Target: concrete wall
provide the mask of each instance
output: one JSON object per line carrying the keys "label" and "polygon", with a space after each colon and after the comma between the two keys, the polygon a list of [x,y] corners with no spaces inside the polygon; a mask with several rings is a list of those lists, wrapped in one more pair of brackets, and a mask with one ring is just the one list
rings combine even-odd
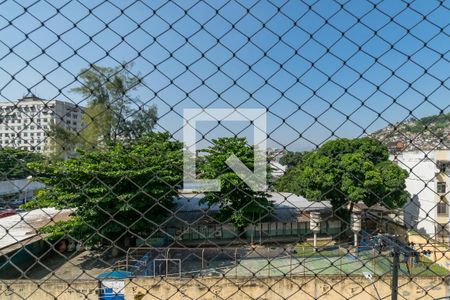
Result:
{"label": "concrete wall", "polygon": [[399,166],[406,170],[410,174],[406,181],[406,189],[411,195],[411,200],[404,206],[404,221],[407,226],[415,229],[422,234],[426,234],[430,236],[434,236],[437,217],[436,185],[435,180],[437,170],[436,163],[436,151],[428,152],[413,151],[411,152],[404,152],[391,159],[397,162]]}
{"label": "concrete wall", "polygon": [[66,281],[57,281],[53,280],[49,281],[42,281],[20,280],[8,281],[2,280],[0,283],[0,299],[5,300],[33,299],[42,300],[77,300],[79,299],[94,300],[99,300],[98,289],[98,281],[94,280],[65,282]]}
{"label": "concrete wall", "polygon": [[[294,299],[322,299],[326,300],[337,299],[347,299],[356,300],[377,299],[375,288],[383,299],[391,295],[390,283],[391,278],[387,276],[379,279],[373,284],[363,277],[322,276],[318,277],[266,278],[197,278],[193,279],[185,278],[171,278],[167,279],[155,278],[143,278],[135,279],[125,282],[126,286],[124,291],[126,300],[181,299],[236,299],[240,300],[255,299],[263,300]],[[66,282],[62,281],[48,281],[44,282],[25,280],[17,281],[0,281],[0,299],[5,300],[27,299],[50,300],[59,299],[57,300],[99,299],[98,281],[94,280]],[[424,277],[410,279],[402,276],[399,281],[399,299],[434,299],[448,295],[448,285],[439,277]]]}
{"label": "concrete wall", "polygon": [[[373,286],[365,277],[346,277],[332,276],[310,277],[277,278],[242,278],[238,279],[230,278],[217,278],[173,279],[145,278],[134,279],[126,283],[125,294],[125,300],[140,299],[144,300],[163,299],[235,299],[239,300],[254,299],[264,300],[299,299],[305,300],[310,299],[347,299],[356,300],[377,299],[375,287],[382,298],[389,297],[391,293],[390,282],[390,277],[379,278]],[[402,276],[399,281],[399,299],[434,299],[448,295],[447,286],[440,277],[424,277],[410,279]]]}

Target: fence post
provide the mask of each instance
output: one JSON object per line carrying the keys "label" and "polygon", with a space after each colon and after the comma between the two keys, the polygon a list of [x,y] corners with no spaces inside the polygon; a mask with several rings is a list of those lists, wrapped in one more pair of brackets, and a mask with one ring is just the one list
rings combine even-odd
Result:
{"label": "fence post", "polygon": [[235,278],[238,278],[238,270],[237,255],[237,247],[235,250]]}
{"label": "fence post", "polygon": [[290,253],[290,269],[289,274],[290,272],[290,277],[292,277],[292,255],[294,254]]}
{"label": "fence post", "polygon": [[204,275],[204,253],[205,249],[203,248],[202,247],[201,266],[201,273],[203,277]]}
{"label": "fence post", "polygon": [[392,292],[391,297],[392,300],[397,300],[398,292],[398,281],[399,261],[399,254],[398,250],[394,249],[393,253],[392,251],[393,259],[393,268],[392,272],[391,289]]}

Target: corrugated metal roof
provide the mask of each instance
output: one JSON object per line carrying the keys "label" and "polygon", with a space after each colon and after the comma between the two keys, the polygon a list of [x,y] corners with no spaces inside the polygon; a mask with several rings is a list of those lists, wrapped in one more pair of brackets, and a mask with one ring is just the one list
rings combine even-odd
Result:
{"label": "corrugated metal roof", "polygon": [[[271,192],[268,199],[273,202],[273,210],[267,212],[265,219],[269,218],[273,221],[278,222],[296,221],[301,218],[303,212],[318,211],[331,211],[332,207],[329,201],[315,202],[310,201],[301,196],[288,193],[279,193]],[[170,221],[168,222],[173,224],[181,222],[186,222],[191,224],[202,223],[214,223],[218,221],[214,219],[214,214],[218,213],[219,207],[217,204],[210,207],[206,204],[201,202],[201,200],[204,196],[204,194],[185,193],[183,194],[179,194],[179,197],[175,199],[176,207],[172,210],[176,213],[169,217]]]}
{"label": "corrugated metal roof", "polygon": [[0,218],[0,249],[10,246],[16,243],[32,237],[36,235],[36,231],[43,226],[53,224],[57,221],[68,219],[71,212],[71,210],[58,210],[54,208],[46,208],[42,209],[38,209],[2,218]]}
{"label": "corrugated metal roof", "polygon": [[[289,193],[270,192],[268,199],[274,203],[274,209],[286,209],[290,208],[303,211],[328,210],[332,208],[332,207],[329,201],[314,202],[306,199],[306,198]],[[196,194],[194,193],[190,193],[186,194],[180,194],[178,198],[174,199],[177,207],[176,210],[181,211],[199,211],[203,210],[214,211],[218,211],[219,207],[218,205],[214,205],[209,208],[207,204],[201,203],[201,199],[205,196],[201,193]]]}
{"label": "corrugated metal roof", "polygon": [[21,179],[17,180],[0,181],[0,195],[5,195],[19,193],[25,191],[30,191],[37,190],[45,188],[45,186],[43,183],[39,182],[30,181],[26,179]]}

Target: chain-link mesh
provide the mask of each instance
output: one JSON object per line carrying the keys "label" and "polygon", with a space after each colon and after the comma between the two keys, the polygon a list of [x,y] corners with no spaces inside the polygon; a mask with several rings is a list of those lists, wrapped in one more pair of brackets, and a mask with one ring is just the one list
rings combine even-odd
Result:
{"label": "chain-link mesh", "polygon": [[339,0],[152,1],[8,0],[0,2],[0,299],[445,299],[449,298],[450,238],[448,195],[450,180],[449,2],[438,0],[409,1]]}

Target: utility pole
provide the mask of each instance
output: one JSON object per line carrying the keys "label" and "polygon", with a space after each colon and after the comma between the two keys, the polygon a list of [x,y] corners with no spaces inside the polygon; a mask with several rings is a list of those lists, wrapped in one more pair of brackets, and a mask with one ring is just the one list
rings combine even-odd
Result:
{"label": "utility pole", "polygon": [[391,288],[391,299],[393,300],[397,300],[398,292],[398,281],[399,261],[399,251],[396,249],[394,249],[392,253],[393,259],[393,263],[392,267],[393,267],[392,273]]}
{"label": "utility pole", "polygon": [[320,231],[320,229],[321,217],[320,212],[310,212],[310,230],[312,230],[314,235],[314,239],[313,246],[314,252],[317,252],[317,233],[321,232]]}

